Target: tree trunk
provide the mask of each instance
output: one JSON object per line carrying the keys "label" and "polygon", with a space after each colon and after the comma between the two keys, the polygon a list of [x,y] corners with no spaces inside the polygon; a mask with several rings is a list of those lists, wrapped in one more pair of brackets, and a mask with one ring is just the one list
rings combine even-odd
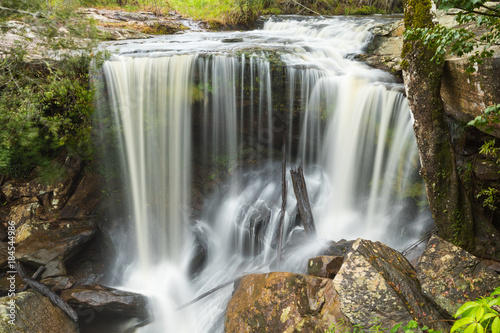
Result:
{"label": "tree trunk", "polygon": [[[445,239],[479,256],[499,258],[499,252],[496,246],[497,233],[491,224],[478,214],[474,214],[473,202],[462,183],[456,168],[455,155],[440,93],[443,64],[437,64],[431,60],[435,52],[435,49],[418,41],[410,41],[405,39],[403,49],[403,77],[410,107],[414,117],[414,130],[419,152],[421,164],[420,173],[424,180],[431,210],[440,236]],[[405,7],[405,29],[416,28],[430,28],[434,26],[431,0],[407,0]]]}
{"label": "tree trunk", "polygon": [[297,200],[297,205],[304,229],[307,238],[316,238],[316,229],[313,216],[312,211],[309,200],[305,180],[303,173],[302,163],[300,163],[296,170],[292,169],[290,171],[291,176],[295,195]]}

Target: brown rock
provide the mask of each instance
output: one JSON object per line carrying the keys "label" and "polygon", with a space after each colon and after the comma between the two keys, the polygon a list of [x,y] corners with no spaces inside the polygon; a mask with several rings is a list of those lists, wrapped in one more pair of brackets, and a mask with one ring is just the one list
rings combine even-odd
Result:
{"label": "brown rock", "polygon": [[0,209],[0,223],[7,223],[10,221],[14,221],[17,228],[26,223],[31,221],[36,220],[36,214],[37,210],[40,206],[38,199],[35,197],[26,197],[15,201],[1,208]]}
{"label": "brown rock", "polygon": [[333,278],[340,268],[343,262],[343,256],[320,256],[313,258],[309,259],[308,268],[308,274],[311,275],[324,278]]}
{"label": "brown rock", "polygon": [[55,229],[46,230],[42,227],[32,231],[29,237],[20,243],[16,248],[16,258],[22,262],[37,266],[42,265],[46,265],[56,258],[64,262],[70,258],[81,249],[83,245],[93,237],[96,231],[95,225],[92,222],[85,221],[81,222],[64,222],[50,224],[50,227]]}
{"label": "brown rock", "polygon": [[71,276],[56,276],[58,277],[53,277],[42,279],[40,282],[49,287],[54,291],[60,291],[71,288],[75,283],[75,279]]}
{"label": "brown rock", "polygon": [[333,285],[332,280],[297,274],[280,272],[264,274],[255,274],[244,276],[236,283],[233,295],[227,306],[225,321],[225,332],[299,332],[325,332],[332,323],[340,325],[348,320],[342,315],[338,298]]}
{"label": "brown rock", "polygon": [[144,318],[148,316],[147,303],[145,296],[135,293],[111,288],[100,285],[85,285],[76,287],[72,289],[64,290],[61,294],[61,298],[70,304],[83,309],[92,309],[98,312],[128,317]]}
{"label": "brown rock", "polygon": [[442,239],[437,236],[433,236],[429,241],[426,248],[420,258],[417,267],[417,271],[418,277],[422,285],[423,292],[429,297],[435,300],[437,304],[451,315],[455,313],[462,304],[480,297],[489,295],[496,287],[500,286],[500,278],[497,273],[491,270],[476,257],[462,249]]}
{"label": "brown rock", "polygon": [[4,319],[6,315],[10,313],[9,309],[11,298],[5,297],[0,298],[0,314],[3,320],[0,321],[0,332],[13,333],[30,333],[39,332],[62,333],[75,333],[79,332],[78,325],[74,322],[63,312],[59,308],[55,307],[49,299],[34,291],[18,293],[13,299],[15,306],[15,325],[10,324],[8,320]]}
{"label": "brown rock", "polygon": [[[459,120],[466,122],[472,120],[477,116],[482,115],[485,108],[500,101],[500,74],[500,58],[484,58],[484,63],[478,67],[476,72],[471,74],[465,71],[468,65],[468,58],[449,59],[445,62],[441,90],[441,96],[445,105],[445,110],[447,114]],[[500,138],[500,125],[493,125],[494,131],[487,133]]]}
{"label": "brown rock", "polygon": [[95,215],[95,209],[101,198],[101,191],[104,180],[102,176],[95,173],[85,173],[74,193],[68,201],[64,208],[60,211],[59,216],[60,219],[66,219],[85,218],[91,215]]}

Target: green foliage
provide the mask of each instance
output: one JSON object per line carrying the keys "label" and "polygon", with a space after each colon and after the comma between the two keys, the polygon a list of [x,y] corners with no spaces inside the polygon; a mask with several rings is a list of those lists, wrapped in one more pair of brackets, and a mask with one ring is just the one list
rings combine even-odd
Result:
{"label": "green foliage", "polygon": [[[420,40],[436,49],[433,60],[442,64],[447,53],[459,56],[468,55],[470,63],[467,71],[471,73],[475,71],[475,66],[482,63],[484,58],[491,57],[493,53],[491,46],[498,43],[500,35],[500,3],[492,5],[485,0],[476,0],[472,1],[464,0],[442,0],[439,4],[439,9],[448,10],[452,8],[458,8],[462,10],[454,17],[460,28],[450,28],[439,25],[433,28],[420,28],[410,29],[405,32],[405,38],[409,40]],[[482,33],[478,37],[474,29],[480,29]]]}
{"label": "green foliage", "polygon": [[500,123],[500,104],[490,106],[485,109],[482,116],[478,116],[473,120],[468,123],[469,126],[473,126],[478,128],[486,132],[491,132],[493,129],[491,125]]}
{"label": "green foliage", "polygon": [[457,331],[468,333],[486,333],[484,332],[500,333],[500,313],[497,311],[500,310],[500,298],[494,296],[500,295],[500,287],[498,287],[489,297],[481,298],[474,301],[464,303],[457,311],[454,316],[455,318],[459,318],[452,327],[450,333]]}
{"label": "green foliage", "polygon": [[[69,1],[38,1],[22,2],[17,3],[16,9],[28,12],[39,10],[43,17],[32,18],[27,14],[14,14],[6,19],[26,20],[26,24],[20,25],[16,32],[19,36],[19,41],[1,50],[2,55],[0,63],[0,173],[12,177],[25,177],[38,165],[40,173],[47,175],[46,179],[55,178],[52,174],[57,172],[51,165],[50,160],[63,149],[75,152],[83,157],[91,157],[90,141],[91,117],[93,111],[94,93],[89,84],[89,67],[91,62],[100,59],[103,55],[93,55],[91,51],[98,34],[94,26],[73,13],[77,3]],[[27,34],[31,31],[35,31],[35,35]],[[9,31],[8,27],[1,32]]]}

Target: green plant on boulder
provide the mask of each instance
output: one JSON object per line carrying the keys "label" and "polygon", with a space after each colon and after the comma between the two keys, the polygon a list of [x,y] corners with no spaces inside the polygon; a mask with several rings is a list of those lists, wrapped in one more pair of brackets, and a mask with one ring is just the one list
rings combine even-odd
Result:
{"label": "green plant on boulder", "polygon": [[487,297],[478,299],[474,301],[464,303],[457,311],[454,316],[456,318],[461,317],[454,324],[450,332],[452,333],[456,331],[467,333],[483,333],[487,332],[498,333],[500,332],[500,298],[496,296],[500,295],[500,286]]}

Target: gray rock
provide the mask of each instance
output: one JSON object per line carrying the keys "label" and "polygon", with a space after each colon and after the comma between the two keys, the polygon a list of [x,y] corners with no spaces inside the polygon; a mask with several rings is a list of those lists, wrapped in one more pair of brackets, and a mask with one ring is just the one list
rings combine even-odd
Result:
{"label": "gray rock", "polygon": [[[0,332],[7,333],[30,333],[39,332],[62,333],[75,333],[79,332],[78,325],[74,322],[62,311],[53,305],[51,301],[47,298],[34,291],[19,293],[13,298],[4,297],[0,298]],[[9,323],[11,312],[15,318],[15,324]],[[9,307],[14,307],[13,313]],[[12,299],[15,303],[10,303]]]}
{"label": "gray rock", "polygon": [[333,281],[340,299],[342,311],[349,319],[352,324],[360,325],[368,329],[374,326],[376,320],[383,328],[391,328],[398,323],[407,323],[414,319],[421,325],[425,325],[436,330],[449,331],[448,325],[435,307],[422,293],[414,269],[405,257],[398,252],[379,242],[372,242],[367,240],[357,239],[347,255],[344,263]]}
{"label": "gray rock", "polygon": [[497,273],[488,268],[481,260],[462,249],[442,239],[437,236],[433,236],[429,241],[417,265],[417,272],[424,294],[431,298],[450,315],[454,314],[462,304],[480,297],[489,295],[496,287],[500,286],[500,278]]}

